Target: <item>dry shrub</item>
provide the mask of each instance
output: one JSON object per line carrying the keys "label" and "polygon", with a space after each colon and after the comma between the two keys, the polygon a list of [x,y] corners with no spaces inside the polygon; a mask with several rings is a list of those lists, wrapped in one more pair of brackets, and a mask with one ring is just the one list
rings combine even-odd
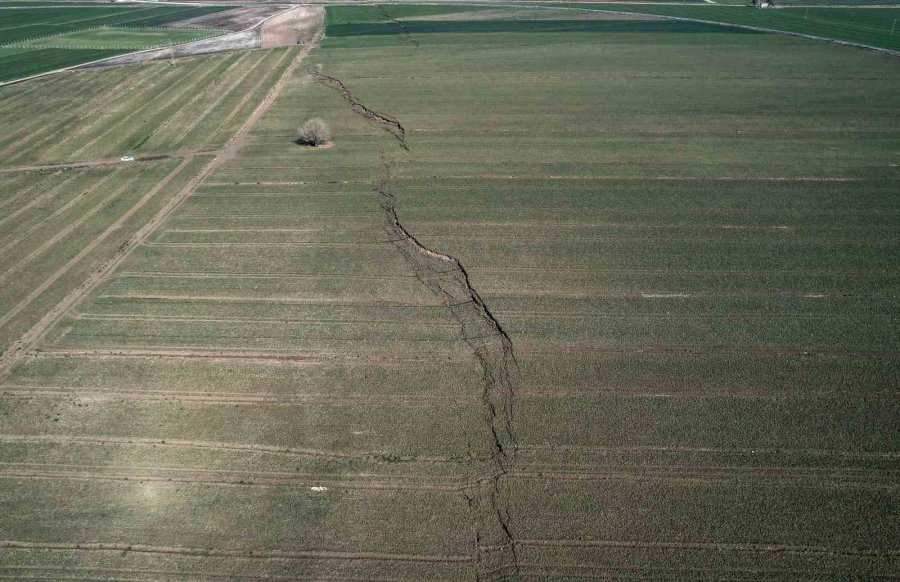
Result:
{"label": "dry shrub", "polygon": [[317,146],[322,145],[328,142],[330,138],[330,132],[326,123],[320,118],[314,118],[307,121],[297,129],[297,143],[303,145]]}

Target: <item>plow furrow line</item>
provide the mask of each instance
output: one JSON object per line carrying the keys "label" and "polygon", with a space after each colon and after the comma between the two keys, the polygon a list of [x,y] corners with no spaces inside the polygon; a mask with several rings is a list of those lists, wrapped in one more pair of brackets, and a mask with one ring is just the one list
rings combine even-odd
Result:
{"label": "plow furrow line", "polygon": [[[241,147],[244,139],[280,93],[302,59],[313,47],[309,45],[296,53],[290,64],[285,68],[281,76],[251,114],[212,160],[208,162],[188,182],[182,189],[119,248],[115,254],[49,312],[17,342],[0,357],[0,376],[11,369],[17,361],[30,351],[56,322],[73,306],[101,283],[142,243],[163,223],[165,219],[189,197],[201,182]],[[0,326],[4,325],[11,317],[33,301],[60,277],[117,229],[186,167],[190,160],[186,159],[152,189],[134,206],[113,223],[108,229],[27,297],[0,321]],[[291,52],[285,50],[285,57]]]}
{"label": "plow furrow line", "polygon": [[[127,100],[135,97],[135,90],[140,96],[148,93],[155,85],[158,77],[164,77],[173,74],[169,68],[160,66],[155,68],[149,68],[148,74],[129,76],[124,83],[117,84],[105,93],[88,101],[89,107],[84,107],[83,111],[66,122],[67,125],[82,122],[81,126],[75,131],[66,133],[66,137],[40,150],[46,153],[45,158],[50,159],[54,157],[51,153],[61,150],[70,143],[77,143],[81,140],[81,136],[95,128],[100,124],[121,111]],[[48,142],[52,135],[40,141],[39,145]],[[118,103],[112,102],[114,98],[121,99]],[[86,119],[90,119],[92,123],[83,123]],[[168,74],[162,76],[163,71]],[[57,133],[60,128],[56,127]]]}
{"label": "plow furrow line", "polygon": [[[165,576],[169,579],[176,579],[188,577],[193,580],[221,579],[232,580],[270,580],[292,582],[329,582],[337,578],[324,578],[320,576],[284,576],[261,574],[243,574],[235,572],[219,573],[207,571],[197,572],[181,570],[155,570],[132,568],[89,568],[74,566],[23,566],[0,566],[0,571],[43,572],[53,572],[52,576],[40,576],[24,579],[49,580],[86,580],[102,582],[146,582],[148,575]],[[349,582],[396,582],[397,578],[373,578],[369,576],[362,578],[354,576],[341,576],[340,579]],[[102,577],[94,578],[68,578],[64,576],[68,572],[103,573]],[[124,575],[137,575],[139,578],[111,578],[111,574]],[[6,576],[0,573],[0,578],[8,578],[21,579],[20,575]]]}
{"label": "plow furrow line", "polygon": [[744,348],[737,346],[729,346],[713,345],[693,347],[677,346],[673,347],[663,346],[612,346],[530,345],[525,341],[519,352],[533,354],[553,354],[557,355],[591,353],[634,354],[671,354],[704,356],[713,355],[744,355],[750,357],[810,357],[879,358],[897,358],[900,354],[899,350],[840,350],[829,348],[805,348],[793,346],[781,347],[762,347]]}
{"label": "plow furrow line", "polygon": [[[125,314],[95,314],[85,313],[79,315],[77,319],[103,321],[168,321],[192,323],[196,322],[209,323],[269,323],[292,324],[302,323],[338,325],[342,326],[355,325],[401,325],[405,327],[411,324],[394,322],[390,318],[378,319],[353,319],[349,320],[314,318],[255,318],[235,317],[231,318],[217,317],[204,317]],[[445,323],[430,323],[429,328],[457,328],[453,324]]]}
{"label": "plow furrow line", "polygon": [[118,278],[128,277],[139,278],[179,278],[202,279],[219,279],[228,278],[241,279],[245,278],[256,279],[274,279],[278,280],[289,279],[332,279],[336,277],[340,277],[346,280],[378,280],[393,281],[401,277],[415,278],[415,275],[393,275],[389,276],[379,275],[362,275],[347,273],[312,273],[308,274],[298,273],[284,273],[274,274],[267,272],[248,273],[244,272],[165,272],[147,271],[141,272],[127,271],[116,274]]}
{"label": "plow furrow line", "polygon": [[[215,141],[218,135],[234,118],[238,113],[250,100],[257,91],[265,82],[268,76],[262,75],[259,80],[251,89],[247,91],[239,102],[209,135],[211,136],[211,141]],[[291,51],[285,50],[272,67],[272,70],[277,70],[282,64]],[[287,82],[288,77],[283,73],[281,78],[276,83],[279,94],[282,86]],[[290,71],[291,75],[296,67],[297,62],[296,60],[289,64],[285,72]],[[304,49],[301,54],[306,55],[312,46]],[[249,133],[249,131],[242,136],[243,141]],[[265,109],[269,109],[267,105]]]}
{"label": "plow furrow line", "polygon": [[[270,445],[233,443],[205,441],[134,438],[107,436],[41,435],[22,435],[0,434],[0,442],[21,443],[55,443],[62,444],[73,443],[80,444],[123,445],[150,447],[163,447],[186,448],[242,452],[255,452],[278,455],[332,459],[350,459],[377,460],[385,455],[376,452],[364,453],[344,453]],[[434,464],[458,464],[459,461],[447,458],[426,456],[408,457],[398,456],[393,458],[398,462]]]}
{"label": "plow furrow line", "polygon": [[104,208],[113,200],[118,197],[133,184],[133,179],[123,184],[94,206],[82,214],[75,220],[71,221],[68,225],[60,230],[30,253],[23,257],[16,263],[0,274],[0,283],[8,279],[12,274],[26,266],[36,258],[43,254],[48,250],[70,234],[79,227]]}
{"label": "plow furrow line", "polygon": [[723,552],[774,553],[813,554],[835,556],[854,556],[893,557],[900,556],[900,550],[873,549],[867,548],[843,548],[809,545],[767,544],[751,543],[715,543],[693,542],[650,542],[619,540],[581,540],[551,539],[519,539],[521,546],[542,547],[607,548],[649,549],[690,550],[703,550]]}
{"label": "plow furrow line", "polygon": [[900,460],[900,452],[858,452],[822,449],[798,449],[782,448],[774,449],[762,447],[736,448],[691,447],[642,446],[626,447],[611,447],[584,445],[552,445],[522,444],[520,450],[525,451],[533,450],[554,451],[582,451],[602,453],[640,452],[686,453],[693,454],[697,453],[730,455],[739,454],[767,454],[801,456],[817,456],[856,459],[877,459]]}
{"label": "plow furrow line", "polygon": [[396,242],[392,240],[349,242],[335,241],[300,241],[278,242],[145,242],[143,246],[162,248],[205,248],[228,247],[302,247],[319,246],[352,248],[359,247],[377,247]]}
{"label": "plow furrow line", "polygon": [[401,309],[410,308],[434,308],[434,304],[420,304],[393,302],[387,303],[381,300],[375,300],[363,297],[356,299],[337,301],[326,298],[278,297],[224,296],[189,295],[154,294],[141,294],[113,295],[106,294],[95,296],[99,299],[132,300],[168,301],[179,302],[228,303],[270,303],[290,305],[297,304],[322,305],[339,308],[343,307],[374,306],[385,309],[397,308]]}
{"label": "plow furrow line", "polygon": [[228,403],[304,403],[338,405],[352,405],[361,404],[376,405],[384,402],[399,403],[449,403],[458,404],[470,402],[464,397],[425,395],[393,395],[363,396],[318,394],[236,393],[188,392],[161,389],[135,390],[103,389],[86,387],[0,385],[0,391],[3,395],[29,397],[61,397],[124,399]]}
{"label": "plow furrow line", "polygon": [[[142,106],[137,108],[107,130],[100,133],[92,139],[84,143],[72,153],[72,156],[77,156],[88,150],[109,133],[109,130],[113,129],[128,121],[139,114],[146,115],[145,110],[148,106],[152,107],[151,111],[164,111],[175,103],[190,91],[194,90],[196,86],[202,84],[217,70],[213,67],[199,75],[191,75],[187,78],[196,77],[196,79],[189,83],[184,83],[184,88],[177,92],[164,102],[160,104],[155,104],[155,98],[148,99]],[[170,90],[156,92],[156,95],[163,96],[167,96],[171,94]],[[195,69],[202,69],[198,65]]]}
{"label": "plow furrow line", "polygon": [[775,486],[794,489],[803,488],[817,490],[826,489],[892,491],[900,489],[896,475],[887,475],[869,480],[861,480],[861,477],[854,475],[843,477],[839,475],[805,475],[799,474],[794,476],[739,472],[712,474],[716,472],[698,472],[694,474],[669,474],[644,470],[639,470],[632,472],[622,472],[612,471],[587,473],[566,471],[537,471],[533,472],[521,471],[506,474],[510,477],[533,480],[546,480],[566,482],[601,481],[656,482],[696,485],[770,486]]}
{"label": "plow furrow line", "polygon": [[[22,355],[37,358],[66,358],[76,356],[83,356],[92,359],[115,359],[126,358],[159,359],[171,358],[178,359],[197,359],[213,361],[282,362],[303,363],[307,365],[318,365],[339,362],[343,365],[352,364],[363,364],[375,362],[394,364],[410,364],[433,361],[433,356],[388,354],[348,355],[342,352],[321,352],[313,354],[306,354],[215,350],[203,351],[152,349],[65,349],[57,348],[28,352]],[[457,363],[463,356],[442,355],[442,362]]]}
{"label": "plow furrow line", "polygon": [[187,555],[192,556],[250,558],[264,560],[289,560],[329,559],[357,561],[361,560],[407,562],[439,563],[443,562],[458,563],[467,563],[472,561],[472,557],[467,555],[432,555],[398,554],[367,552],[353,552],[318,550],[302,551],[258,550],[180,547],[176,546],[161,546],[138,544],[90,542],[80,543],[62,543],[13,540],[0,540],[0,548],[19,549],[129,552],[140,553]]}
{"label": "plow furrow line", "polygon": [[[79,252],[3,316],[0,320],[0,328],[7,323],[35,300],[105,240],[117,232],[128,219],[142,208],[164,188],[190,162],[186,159],[151,189],[133,206],[122,215],[97,237],[84,247]],[[25,348],[29,348],[72,304],[93,287],[91,277],[74,291],[55,308],[48,313],[11,348],[6,350],[0,360],[0,376],[11,367]],[[114,257],[106,265],[116,265]],[[105,271],[102,266],[100,272]]]}
{"label": "plow furrow line", "polygon": [[[201,89],[194,92],[190,99],[182,105],[153,130],[152,138],[160,143],[170,131],[178,131],[183,128],[177,122],[182,121],[180,115],[191,108],[196,103],[217,91],[230,69],[249,56],[251,52],[245,52],[239,56],[234,54],[225,56],[219,64],[210,71],[211,80],[203,85]],[[191,126],[190,122],[182,125]],[[170,142],[177,143],[177,139]],[[194,121],[200,116],[195,116]]]}
{"label": "plow furrow line", "polygon": [[[113,109],[109,104],[110,99],[116,96],[130,95],[134,84],[150,80],[155,74],[165,69],[159,68],[146,77],[138,75],[130,76],[130,83],[124,87],[121,82],[116,83],[109,89],[100,95],[83,97],[80,85],[76,87],[72,94],[74,98],[82,97],[82,105],[71,110],[69,117],[57,124],[46,124],[42,127],[37,127],[46,120],[45,115],[51,110],[47,109],[34,111],[33,118],[24,125],[0,142],[0,157],[5,157],[17,148],[25,146],[25,150],[33,150],[36,144],[45,143],[48,139],[45,134],[60,136],[70,125],[84,120],[87,113],[95,113],[97,103],[105,103],[105,110],[99,117],[104,116]],[[82,82],[89,85],[95,83],[85,74]],[[86,128],[82,128],[75,133],[81,134]],[[67,81],[67,87],[72,82],[70,77]],[[40,83],[35,83],[35,87],[41,87]],[[87,128],[93,127],[88,124]]]}
{"label": "plow furrow line", "polygon": [[[603,176],[576,174],[472,174],[466,175],[455,175],[429,176],[433,178],[450,179],[466,179],[525,180],[529,179],[550,180],[597,181],[693,181],[760,182],[862,182],[868,179],[863,177],[833,176],[720,176],[703,175],[683,176],[658,176],[610,175]],[[408,178],[419,180],[425,179],[420,174]]]}
{"label": "plow furrow line", "polygon": [[248,473],[243,478],[207,475],[196,475],[180,476],[174,472],[172,476],[158,475],[149,475],[143,472],[111,474],[86,473],[16,470],[0,470],[0,479],[21,479],[87,481],[132,482],[144,483],[149,482],[216,485],[230,487],[294,487],[327,484],[329,489],[354,490],[399,491],[434,491],[457,493],[465,486],[421,483],[411,484],[390,481],[380,482],[373,481],[361,483],[354,483],[349,480],[335,481],[326,477],[294,478],[262,476]]}
{"label": "plow furrow line", "polygon": [[[105,112],[111,114],[119,114],[127,104],[143,100],[148,93],[157,90],[164,94],[177,79],[177,73],[170,68],[160,67],[163,72],[161,83],[153,82],[144,84],[137,92],[121,93],[123,87],[117,85],[114,89],[118,94],[123,96],[122,102],[117,105],[103,105]],[[137,107],[125,116],[105,128],[95,122],[83,127],[76,131],[79,136],[86,132],[99,128],[101,133],[88,143],[92,145],[110,130],[142,111],[142,107]],[[27,148],[12,156],[9,161],[20,159],[33,151],[39,151],[54,139],[58,134],[48,130],[55,128],[58,132],[59,127],[54,128],[47,128],[48,134],[35,141],[30,142]],[[65,125],[78,123],[91,114],[86,112],[79,116],[73,116]],[[89,145],[85,144],[69,155],[70,158],[76,156]],[[92,113],[97,109],[87,110]],[[106,116],[101,113],[101,119]],[[148,100],[143,103],[148,103],[152,100]],[[96,109],[96,104],[91,101]]]}
{"label": "plow furrow line", "polygon": [[46,224],[52,221],[62,215],[83,199],[96,191],[103,186],[110,180],[118,175],[119,171],[114,170],[93,184],[87,189],[74,196],[65,204],[21,233],[14,239],[0,247],[0,255],[7,252],[9,249],[18,244]]}
{"label": "plow furrow line", "polygon": [[[227,90],[223,92],[198,116],[190,123],[184,125],[181,131],[172,139],[173,143],[179,143],[202,122],[229,96],[238,88],[245,79],[256,67],[264,58],[264,56],[258,59],[241,74],[231,85]],[[233,66],[236,68],[242,64],[244,60],[253,53],[248,52]]]}
{"label": "plow furrow line", "polygon": [[[15,204],[21,199],[25,198],[35,190],[37,190],[46,182],[50,182],[60,173],[54,172],[48,175],[42,180],[34,180],[31,185],[26,187],[22,187],[17,193],[11,196],[0,203],[0,209],[5,208],[6,206]],[[0,173],[4,173],[2,168],[0,168]],[[12,179],[19,178],[17,176]]]}
{"label": "plow furrow line", "polygon": [[365,405],[368,409],[391,408],[433,408],[438,405],[459,404],[463,401],[451,397],[411,398],[400,396],[390,396],[375,398],[331,398],[324,396],[286,395],[253,396],[239,395],[201,395],[162,391],[127,391],[68,388],[56,390],[43,388],[25,390],[0,387],[0,394],[10,397],[30,398],[71,398],[116,401],[155,401],[195,403],[204,404],[278,406],[290,407],[314,405],[323,405],[335,407]]}
{"label": "plow furrow line", "polygon": [[32,208],[44,202],[45,200],[53,198],[56,194],[64,190],[66,186],[77,178],[76,174],[65,178],[58,184],[48,189],[34,198],[32,200],[0,219],[0,226],[2,226],[18,217]]}

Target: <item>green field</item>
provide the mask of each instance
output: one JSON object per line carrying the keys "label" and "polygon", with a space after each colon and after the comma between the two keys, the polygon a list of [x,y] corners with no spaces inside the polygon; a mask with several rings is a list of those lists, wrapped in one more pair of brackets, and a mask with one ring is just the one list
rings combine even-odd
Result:
{"label": "green field", "polygon": [[[895,29],[894,20],[900,18],[900,8],[839,8],[816,6],[809,9],[771,10],[758,10],[745,6],[689,6],[615,3],[599,3],[592,6],[600,10],[622,11],[679,17],[765,28],[864,44],[887,49],[900,50],[900,30]],[[558,5],[583,9],[592,5],[578,2]]]}
{"label": "green field", "polygon": [[[815,580],[890,579],[900,568],[894,517],[900,498],[897,314],[900,277],[900,174],[896,61],[889,55],[794,37],[688,23],[577,15],[571,10],[393,6],[328,7],[327,36],[308,56],[293,47],[62,74],[0,89],[0,233],[0,340],[0,539],[0,575],[10,578],[151,580],[342,579],[407,580]],[[314,116],[325,120],[333,136],[326,149],[296,145],[296,127]],[[98,167],[40,170],[27,165],[106,160]],[[93,241],[92,251],[47,285],[63,264]],[[172,159],[115,163],[123,153]],[[111,227],[144,196],[121,230]]]}
{"label": "green field", "polygon": [[166,46],[172,44],[187,42],[221,34],[219,30],[188,30],[153,28],[124,28],[103,27],[19,42],[9,46],[15,48],[44,48],[110,50],[136,50]]}
{"label": "green field", "polygon": [[[185,30],[157,28],[179,21],[232,8],[231,6],[193,6],[133,4],[111,5],[107,4],[85,5],[72,5],[57,3],[52,7],[38,4],[33,7],[5,7],[13,3],[0,3],[0,82],[6,81],[112,56],[130,51],[199,39],[220,33],[212,30]],[[31,52],[23,52],[21,48],[29,48]]]}

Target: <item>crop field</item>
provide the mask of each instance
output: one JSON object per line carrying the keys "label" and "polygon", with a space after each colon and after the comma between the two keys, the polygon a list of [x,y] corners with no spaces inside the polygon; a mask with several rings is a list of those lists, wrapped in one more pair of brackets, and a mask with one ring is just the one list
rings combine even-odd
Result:
{"label": "crop field", "polygon": [[895,2],[885,3],[878,2],[876,7],[871,6],[854,8],[840,7],[830,7],[824,3],[819,5],[803,2],[812,6],[778,10],[747,10],[747,6],[671,5],[648,3],[593,3],[574,2],[557,5],[580,9],[594,8],[604,10],[634,12],[688,18],[766,28],[853,42],[900,51],[900,30],[896,28],[895,20],[900,18],[900,7],[889,6]]}
{"label": "crop field", "polygon": [[19,42],[9,46],[19,48],[62,48],[134,50],[164,46],[175,43],[187,42],[221,34],[219,30],[185,30],[160,28],[112,27],[104,27],[94,29],[77,31],[69,33]]}
{"label": "crop field", "polygon": [[[898,176],[900,76],[892,56],[798,38],[691,23],[533,8],[383,5],[327,7],[326,36],[317,47],[299,46],[74,72],[0,88],[0,270],[0,521],[0,578],[59,580],[519,580],[587,579],[756,580],[890,579],[900,568],[895,516],[900,499],[897,312],[900,263]],[[295,128],[314,116],[326,121],[333,138],[326,148],[297,145]]]}
{"label": "crop field", "polygon": [[157,28],[181,21],[230,9],[230,6],[195,6],[132,4],[111,5],[107,4],[65,5],[41,3],[31,4],[0,2],[0,83],[47,71],[117,55],[124,52],[204,38],[221,32],[210,30],[169,30]]}
{"label": "crop field", "polygon": [[176,152],[198,152],[219,146],[233,133],[290,61],[283,48],[270,51],[242,52],[200,59],[113,68],[105,71],[87,70],[49,77],[6,88],[0,95],[0,122],[6,130],[0,138],[0,154],[8,166],[27,167],[35,164],[86,161],[126,155],[153,155]]}

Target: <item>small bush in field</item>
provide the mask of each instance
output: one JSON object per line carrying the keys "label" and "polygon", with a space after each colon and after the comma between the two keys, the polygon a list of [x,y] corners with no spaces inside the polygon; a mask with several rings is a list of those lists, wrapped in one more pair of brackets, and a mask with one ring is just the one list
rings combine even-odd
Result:
{"label": "small bush in field", "polygon": [[303,145],[317,146],[322,145],[328,142],[330,138],[330,132],[326,123],[320,118],[314,118],[309,120],[299,127],[297,131],[297,143]]}

